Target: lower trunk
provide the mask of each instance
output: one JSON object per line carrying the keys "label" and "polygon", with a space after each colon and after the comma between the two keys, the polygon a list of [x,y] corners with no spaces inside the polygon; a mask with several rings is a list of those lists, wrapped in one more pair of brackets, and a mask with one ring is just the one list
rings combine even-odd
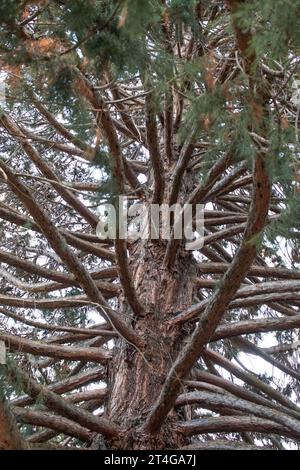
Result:
{"label": "lower trunk", "polygon": [[174,423],[180,418],[175,411],[170,414],[160,434],[151,438],[139,435],[138,430],[144,421],[159,394],[165,378],[185,339],[187,332],[180,328],[170,330],[166,322],[172,315],[191,305],[193,298],[193,279],[196,274],[195,263],[190,252],[185,252],[182,256],[178,256],[178,261],[172,272],[163,268],[163,258],[165,251],[165,244],[156,245],[150,243],[146,246],[139,242],[132,248],[131,257],[135,259],[133,276],[136,289],[147,313],[145,317],[137,320],[133,319],[127,306],[121,298],[123,310],[128,322],[143,336],[147,343],[147,347],[144,354],[138,352],[134,347],[122,340],[117,343],[115,356],[110,367],[108,381],[110,385],[109,401],[107,405],[108,417],[129,431],[121,442],[111,442],[110,447],[124,449],[167,449],[177,448],[187,443],[186,439],[173,431]]}
{"label": "lower trunk", "polygon": [[27,450],[28,446],[24,439],[21,437],[16,421],[7,404],[1,394],[1,389],[0,391],[0,450]]}

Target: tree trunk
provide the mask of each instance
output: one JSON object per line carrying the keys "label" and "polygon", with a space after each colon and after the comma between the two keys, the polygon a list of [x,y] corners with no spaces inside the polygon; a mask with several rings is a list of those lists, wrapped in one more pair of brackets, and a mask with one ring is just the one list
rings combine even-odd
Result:
{"label": "tree trunk", "polygon": [[133,347],[127,344],[122,339],[118,341],[114,358],[111,363],[108,380],[111,387],[108,405],[108,417],[125,428],[129,430],[124,441],[110,443],[110,447],[124,449],[167,449],[177,448],[187,443],[186,437],[179,435],[172,428],[173,421],[180,419],[176,412],[170,415],[159,435],[152,437],[141,435],[138,430],[159,394],[164,380],[188,333],[177,327],[173,329],[168,328],[166,322],[169,317],[191,305],[193,298],[194,286],[192,280],[196,275],[196,264],[189,251],[183,251],[178,257],[176,264],[171,272],[163,267],[163,260],[166,244],[163,240],[156,243],[137,241],[131,249],[131,258],[135,259],[133,275],[134,283],[147,315],[143,318],[133,319],[125,302],[121,299],[124,314],[127,314],[127,320],[144,338],[147,344],[145,353],[140,353]]}

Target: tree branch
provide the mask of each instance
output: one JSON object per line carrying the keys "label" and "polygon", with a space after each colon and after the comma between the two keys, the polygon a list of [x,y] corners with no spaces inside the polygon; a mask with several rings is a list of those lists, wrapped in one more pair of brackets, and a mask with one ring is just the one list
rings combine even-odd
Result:
{"label": "tree branch", "polygon": [[46,406],[62,415],[62,416],[72,420],[84,427],[92,431],[106,435],[106,436],[115,437],[120,435],[121,429],[116,425],[101,417],[97,417],[88,412],[77,407],[44,386],[40,385],[27,375],[25,372],[18,368],[19,369],[11,369],[8,373],[8,379],[10,382],[19,381],[23,388],[31,397],[35,399],[40,396]]}

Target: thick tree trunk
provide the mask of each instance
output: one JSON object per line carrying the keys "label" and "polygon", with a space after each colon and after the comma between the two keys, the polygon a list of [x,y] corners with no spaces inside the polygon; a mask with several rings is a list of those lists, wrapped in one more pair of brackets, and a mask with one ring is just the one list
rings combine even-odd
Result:
{"label": "thick tree trunk", "polygon": [[28,449],[28,446],[20,434],[15,419],[3,397],[0,395],[0,450],[24,450]]}
{"label": "thick tree trunk", "polygon": [[139,434],[138,430],[158,396],[166,376],[185,339],[185,332],[177,329],[169,330],[165,322],[169,317],[191,305],[193,298],[193,284],[192,280],[196,275],[195,263],[191,254],[187,251],[178,256],[176,264],[172,272],[163,268],[163,259],[165,251],[165,242],[154,243],[138,241],[132,249],[131,257],[135,259],[133,276],[136,289],[147,313],[143,319],[133,319],[127,306],[122,300],[124,313],[131,324],[146,339],[147,347],[145,353],[140,353],[121,339],[117,344],[115,356],[112,361],[109,373],[109,382],[111,389],[108,406],[108,417],[129,430],[124,441],[111,443],[112,447],[124,449],[168,449],[177,448],[187,443],[186,438],[175,433],[172,429],[174,420],[178,420],[178,416],[175,412],[169,416],[160,434],[150,438]]}

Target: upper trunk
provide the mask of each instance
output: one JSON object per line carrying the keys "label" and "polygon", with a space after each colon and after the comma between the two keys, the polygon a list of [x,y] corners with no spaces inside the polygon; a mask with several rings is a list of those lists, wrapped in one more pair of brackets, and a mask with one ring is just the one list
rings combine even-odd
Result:
{"label": "upper trunk", "polygon": [[143,336],[147,344],[145,353],[141,353],[121,339],[117,343],[115,356],[112,362],[109,373],[109,383],[111,387],[107,409],[109,418],[120,424],[128,430],[125,441],[112,443],[114,447],[125,449],[156,449],[177,448],[185,442],[184,438],[175,433],[170,423],[179,417],[174,413],[167,421],[160,434],[150,439],[149,436],[139,435],[138,430],[159,394],[165,378],[184,341],[185,333],[180,328],[169,329],[165,321],[175,313],[191,305],[193,298],[193,278],[196,274],[195,262],[189,252],[184,253],[178,257],[175,267],[171,272],[164,268],[162,264],[165,251],[165,242],[154,243],[150,242],[144,243],[138,241],[132,248],[131,257],[135,259],[133,275],[135,286],[147,313],[145,317],[137,320],[132,318],[125,302],[121,299],[124,314],[133,327]]}

